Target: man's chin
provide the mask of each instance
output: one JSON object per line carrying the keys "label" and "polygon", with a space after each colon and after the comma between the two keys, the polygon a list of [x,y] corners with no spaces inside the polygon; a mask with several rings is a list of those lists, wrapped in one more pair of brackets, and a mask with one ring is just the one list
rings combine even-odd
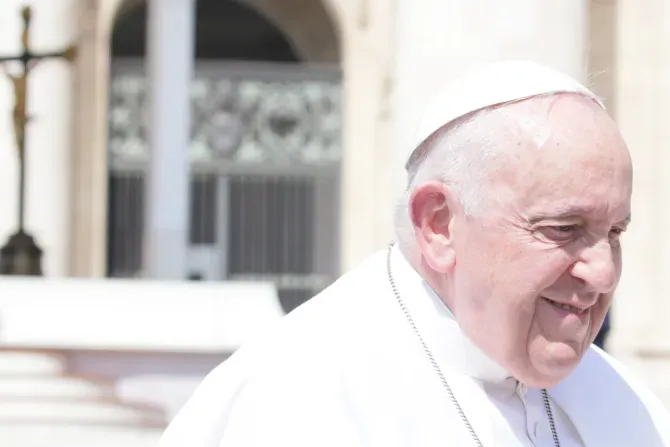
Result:
{"label": "man's chin", "polygon": [[572,367],[568,368],[564,366],[560,368],[553,368],[555,369],[548,368],[543,365],[539,368],[533,370],[519,380],[527,386],[533,388],[550,388],[557,385],[570,375],[571,372],[575,369],[576,364]]}
{"label": "man's chin", "polygon": [[554,386],[569,376],[578,365],[584,353],[584,351],[578,343],[562,343],[552,342],[540,353],[531,354],[530,362],[534,371],[528,379],[527,385],[532,387],[541,388],[546,388]]}
{"label": "man's chin", "polygon": [[579,362],[589,346],[589,344],[583,341],[571,340],[573,341],[555,342],[548,342],[546,347],[544,348],[545,354],[544,356],[540,356],[539,359],[550,365],[553,365],[554,368],[574,368]]}

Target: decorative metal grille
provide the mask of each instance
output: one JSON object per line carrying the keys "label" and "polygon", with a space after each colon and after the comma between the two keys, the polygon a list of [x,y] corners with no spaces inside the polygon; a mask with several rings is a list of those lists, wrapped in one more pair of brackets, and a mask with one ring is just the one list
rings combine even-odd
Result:
{"label": "decorative metal grille", "polygon": [[[328,165],[340,161],[341,107],[341,88],[338,72],[331,70],[309,70],[296,65],[294,69],[281,65],[257,68],[204,64],[195,73],[191,94],[192,100],[192,141],[189,154],[194,162],[227,161],[235,164],[246,163],[275,163],[286,164],[298,162],[307,165]],[[144,161],[148,156],[145,76],[137,65],[123,63],[113,72],[110,96],[110,155],[113,161]]]}
{"label": "decorative metal grille", "polygon": [[[299,66],[236,66],[228,64],[198,64],[192,89],[191,196],[190,234],[192,258],[189,272],[184,273],[193,279],[229,279],[271,281],[276,284],[285,310],[291,310],[330,283],[337,273],[338,258],[339,186],[341,90],[338,72],[330,69],[306,69]],[[125,61],[113,67],[110,97],[110,203],[109,272],[110,276],[141,277],[142,228],[144,207],[144,174],[147,160],[145,79],[140,65]]]}

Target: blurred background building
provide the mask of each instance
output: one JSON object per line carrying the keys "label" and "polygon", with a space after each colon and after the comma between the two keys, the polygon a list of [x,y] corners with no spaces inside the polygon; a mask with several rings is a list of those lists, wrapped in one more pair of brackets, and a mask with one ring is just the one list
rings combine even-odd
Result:
{"label": "blurred background building", "polygon": [[[657,0],[466,0],[69,0],[5,0],[0,3],[0,57],[21,53],[21,7],[33,6],[32,49],[38,53],[59,50],[74,42],[78,50],[75,61],[45,60],[34,68],[28,83],[27,172],[27,228],[44,251],[44,278],[0,279],[0,444],[32,447],[57,438],[64,445],[150,445],[202,376],[248,339],[329,284],[333,279],[391,241],[393,202],[403,185],[401,153],[427,100],[439,86],[468,67],[493,60],[519,58],[541,61],[580,79],[602,95],[630,145],[636,167],[633,226],[626,236],[625,272],[616,301],[609,350],[639,373],[670,406],[670,302],[667,297],[670,240],[663,229],[670,224],[669,132],[665,126],[669,112],[670,12]],[[15,232],[17,154],[11,116],[15,98],[12,83],[0,77],[0,238]],[[19,66],[7,63],[3,68],[12,75]]]}

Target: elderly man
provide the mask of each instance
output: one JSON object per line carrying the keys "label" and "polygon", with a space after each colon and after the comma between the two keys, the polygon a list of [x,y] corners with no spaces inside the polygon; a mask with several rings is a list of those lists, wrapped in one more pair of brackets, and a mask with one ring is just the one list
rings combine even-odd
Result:
{"label": "elderly man", "polygon": [[528,62],[505,62],[483,67],[452,83],[426,113],[407,158],[408,186],[396,212],[396,243],[350,272],[286,318],[266,336],[242,348],[209,375],[164,434],[162,447],[336,446],[340,447],[491,446],[636,446],[655,447],[670,446],[670,417],[658,400],[611,357],[591,345],[602,324],[622,270],[621,236],[630,220],[632,169],[628,151],[616,126],[595,96],[579,83],[548,68]]}

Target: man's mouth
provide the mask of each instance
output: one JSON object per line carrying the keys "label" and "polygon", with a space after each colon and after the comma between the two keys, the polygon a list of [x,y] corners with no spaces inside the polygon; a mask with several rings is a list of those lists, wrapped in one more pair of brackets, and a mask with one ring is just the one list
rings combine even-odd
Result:
{"label": "man's mouth", "polygon": [[562,303],[557,302],[545,297],[541,297],[544,299],[552,305],[560,309],[566,310],[572,313],[580,315],[586,313],[590,308],[591,307],[583,308],[579,308],[568,304]]}

